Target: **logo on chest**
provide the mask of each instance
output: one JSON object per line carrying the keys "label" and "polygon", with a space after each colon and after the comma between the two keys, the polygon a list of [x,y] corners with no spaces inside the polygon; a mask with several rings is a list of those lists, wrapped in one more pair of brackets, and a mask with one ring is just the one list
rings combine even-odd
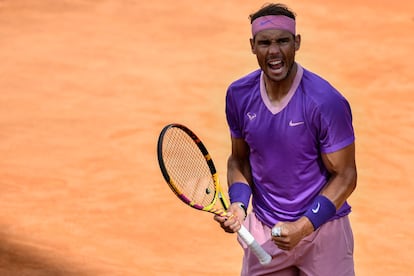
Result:
{"label": "logo on chest", "polygon": [[289,125],[291,127],[295,127],[301,125],[305,124],[304,123],[304,121],[295,121],[295,122],[292,120],[290,120]]}
{"label": "logo on chest", "polygon": [[248,119],[251,121],[255,119],[256,119],[257,115],[255,114],[257,113],[249,112],[247,114]]}

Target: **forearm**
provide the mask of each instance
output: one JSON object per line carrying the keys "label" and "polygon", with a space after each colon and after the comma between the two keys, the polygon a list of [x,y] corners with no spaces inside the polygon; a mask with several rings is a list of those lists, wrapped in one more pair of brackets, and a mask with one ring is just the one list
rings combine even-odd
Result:
{"label": "forearm", "polygon": [[313,230],[315,230],[334,216],[339,208],[343,205],[349,196],[355,188],[356,184],[356,170],[349,170],[349,172],[342,174],[336,174],[332,176],[320,195],[317,196],[314,201],[309,208],[305,213],[303,218],[307,218],[307,222],[305,221],[302,225],[303,229],[309,229],[304,231],[308,233],[311,225],[313,226]]}
{"label": "forearm", "polygon": [[330,179],[322,191],[321,194],[316,197],[311,205],[304,215],[306,217],[312,222],[315,230],[334,216],[339,208],[341,207],[356,187],[357,174],[354,155],[354,146],[353,144],[339,151],[333,153],[322,155],[324,163],[331,175]]}
{"label": "forearm", "polygon": [[228,160],[227,173],[227,178],[229,186],[233,183],[238,182],[240,182],[248,184],[252,183],[252,178],[250,166],[248,160],[244,160],[238,159],[233,156],[230,156]]}
{"label": "forearm", "polygon": [[252,191],[250,185],[252,177],[251,176],[250,163],[244,158],[235,158],[232,154],[228,160],[228,175],[229,195],[231,203],[238,203],[237,205],[245,211],[245,214],[247,214],[247,210],[249,203]]}

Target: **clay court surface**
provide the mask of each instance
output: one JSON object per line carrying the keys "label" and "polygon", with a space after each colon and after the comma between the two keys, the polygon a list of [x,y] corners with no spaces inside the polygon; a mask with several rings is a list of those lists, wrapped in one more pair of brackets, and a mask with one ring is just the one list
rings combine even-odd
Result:
{"label": "clay court surface", "polygon": [[[224,96],[228,83],[257,68],[255,57],[250,52],[248,15],[262,5],[263,1],[210,1],[68,0],[0,0],[0,275],[109,275],[238,275],[242,253],[233,235],[225,234],[207,213],[199,213],[178,201],[163,181],[156,159],[156,144],[159,132],[166,123],[175,122],[186,124],[199,134],[211,152],[224,184],[230,141],[224,114]],[[414,5],[412,1],[307,1],[285,1],[297,13],[298,31],[302,36],[302,46],[297,56],[298,63],[326,78],[348,98],[353,108],[359,175],[358,188],[350,199],[353,209],[351,216],[355,237],[356,275],[413,275],[414,181],[412,175],[414,160],[414,85],[413,62]]]}

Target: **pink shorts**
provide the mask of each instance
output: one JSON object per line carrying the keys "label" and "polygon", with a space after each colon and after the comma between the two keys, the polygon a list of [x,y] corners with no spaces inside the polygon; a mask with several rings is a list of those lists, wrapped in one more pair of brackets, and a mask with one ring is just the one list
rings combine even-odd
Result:
{"label": "pink shorts", "polygon": [[253,213],[249,214],[244,223],[247,228],[268,253],[272,255],[272,260],[270,264],[264,266],[259,263],[255,255],[242,244],[244,249],[244,255],[241,275],[246,276],[271,275],[320,276],[351,276],[355,275],[354,271],[353,250],[354,244],[353,235],[348,216],[343,217],[326,223],[310,235],[304,238],[295,248],[290,251],[284,251],[278,248],[271,240],[271,229],[259,221]]}

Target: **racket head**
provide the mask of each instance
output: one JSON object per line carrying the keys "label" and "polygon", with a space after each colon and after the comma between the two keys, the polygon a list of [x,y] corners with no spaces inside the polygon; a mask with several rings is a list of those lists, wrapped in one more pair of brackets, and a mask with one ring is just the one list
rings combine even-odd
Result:
{"label": "racket head", "polygon": [[[221,215],[225,215],[228,204],[222,193],[216,169],[212,159],[205,146],[196,134],[184,125],[175,123],[167,125],[163,128],[159,136],[157,147],[157,153],[159,165],[163,176],[171,189],[182,202],[196,209],[210,212]],[[221,206],[219,208],[217,203],[220,202]]]}

